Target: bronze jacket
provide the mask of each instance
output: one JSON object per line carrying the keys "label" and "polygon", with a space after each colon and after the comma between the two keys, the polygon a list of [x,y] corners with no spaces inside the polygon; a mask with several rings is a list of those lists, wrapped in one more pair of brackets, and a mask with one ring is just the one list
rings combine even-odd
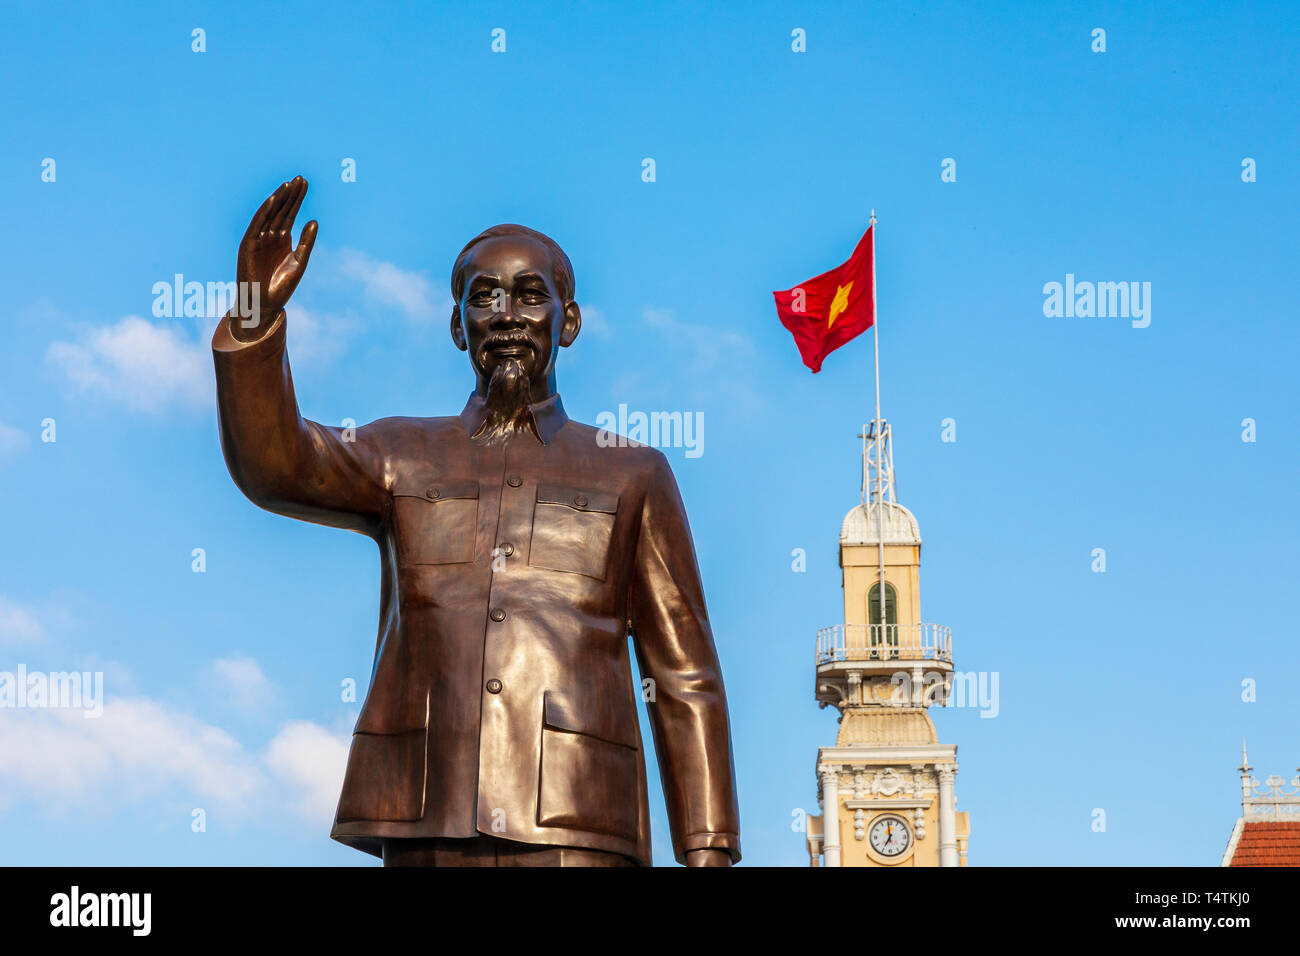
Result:
{"label": "bronze jacket", "polygon": [[[677,861],[694,848],[723,848],[739,860],[739,825],[726,700],[686,515],[669,464],[658,449],[598,442],[598,430],[568,420],[558,397],[532,407],[538,436],[524,432],[495,447],[469,441],[484,413],[476,395],[459,417],[383,419],[349,432],[302,419],[294,396],[282,315],[257,342],[240,343],[222,320],[213,339],[221,441],[231,476],[253,503],[276,513],[367,534],[377,542],[382,562],[380,620],[372,680],[356,726],[332,837],[377,855],[383,838],[497,836],[526,843],[583,847],[623,853],[648,865],[651,858],[646,779],[637,714],[637,693],[646,698]],[[628,654],[629,631],[643,682],[636,683]]]}

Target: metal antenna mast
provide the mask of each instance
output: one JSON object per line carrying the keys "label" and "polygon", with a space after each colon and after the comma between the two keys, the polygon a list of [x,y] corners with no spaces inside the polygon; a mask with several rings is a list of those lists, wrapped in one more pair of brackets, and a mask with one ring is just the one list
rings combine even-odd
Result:
{"label": "metal antenna mast", "polygon": [[876,298],[875,211],[871,211],[870,228],[872,239],[871,257],[872,265],[872,321],[874,346],[875,396],[875,419],[863,430],[863,470],[862,499],[865,517],[869,518],[871,513],[870,505],[874,505],[877,519],[879,600],[880,630],[875,634],[883,645],[887,636],[887,594],[885,564],[884,525],[886,503],[896,502],[890,430],[881,413],[878,317]]}

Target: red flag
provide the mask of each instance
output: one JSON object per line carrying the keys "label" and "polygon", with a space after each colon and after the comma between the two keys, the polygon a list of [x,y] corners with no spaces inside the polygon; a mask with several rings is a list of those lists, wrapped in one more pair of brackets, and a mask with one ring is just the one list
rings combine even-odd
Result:
{"label": "red flag", "polygon": [[866,231],[847,262],[789,290],[773,292],[780,321],[791,332],[805,365],[817,374],[827,355],[872,326],[874,320],[873,269],[874,239],[871,226]]}

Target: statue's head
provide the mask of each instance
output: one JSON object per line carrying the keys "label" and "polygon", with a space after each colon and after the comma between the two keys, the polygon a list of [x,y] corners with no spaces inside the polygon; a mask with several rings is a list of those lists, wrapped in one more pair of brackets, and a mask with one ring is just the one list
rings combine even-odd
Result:
{"label": "statue's head", "polygon": [[571,262],[558,244],[544,234],[520,225],[504,224],[487,229],[469,242],[457,257],[450,279],[454,303],[450,325],[451,335],[458,348],[467,352],[476,375],[478,393],[486,396],[494,381],[513,378],[516,389],[527,390],[530,401],[540,401],[554,392],[554,369],[559,348],[571,345],[581,328],[581,314],[574,297],[575,283]]}

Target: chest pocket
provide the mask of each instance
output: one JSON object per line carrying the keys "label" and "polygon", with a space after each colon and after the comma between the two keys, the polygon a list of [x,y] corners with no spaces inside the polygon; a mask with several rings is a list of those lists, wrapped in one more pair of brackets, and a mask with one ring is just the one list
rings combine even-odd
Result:
{"label": "chest pocket", "polygon": [[465,563],[474,561],[479,499],[479,486],[476,480],[434,480],[428,486],[407,488],[394,493],[394,512],[398,559],[405,564],[442,564]]}
{"label": "chest pocket", "polygon": [[599,580],[605,580],[609,548],[619,500],[618,494],[554,485],[539,485],[535,505],[529,561],[531,567],[582,574]]}

